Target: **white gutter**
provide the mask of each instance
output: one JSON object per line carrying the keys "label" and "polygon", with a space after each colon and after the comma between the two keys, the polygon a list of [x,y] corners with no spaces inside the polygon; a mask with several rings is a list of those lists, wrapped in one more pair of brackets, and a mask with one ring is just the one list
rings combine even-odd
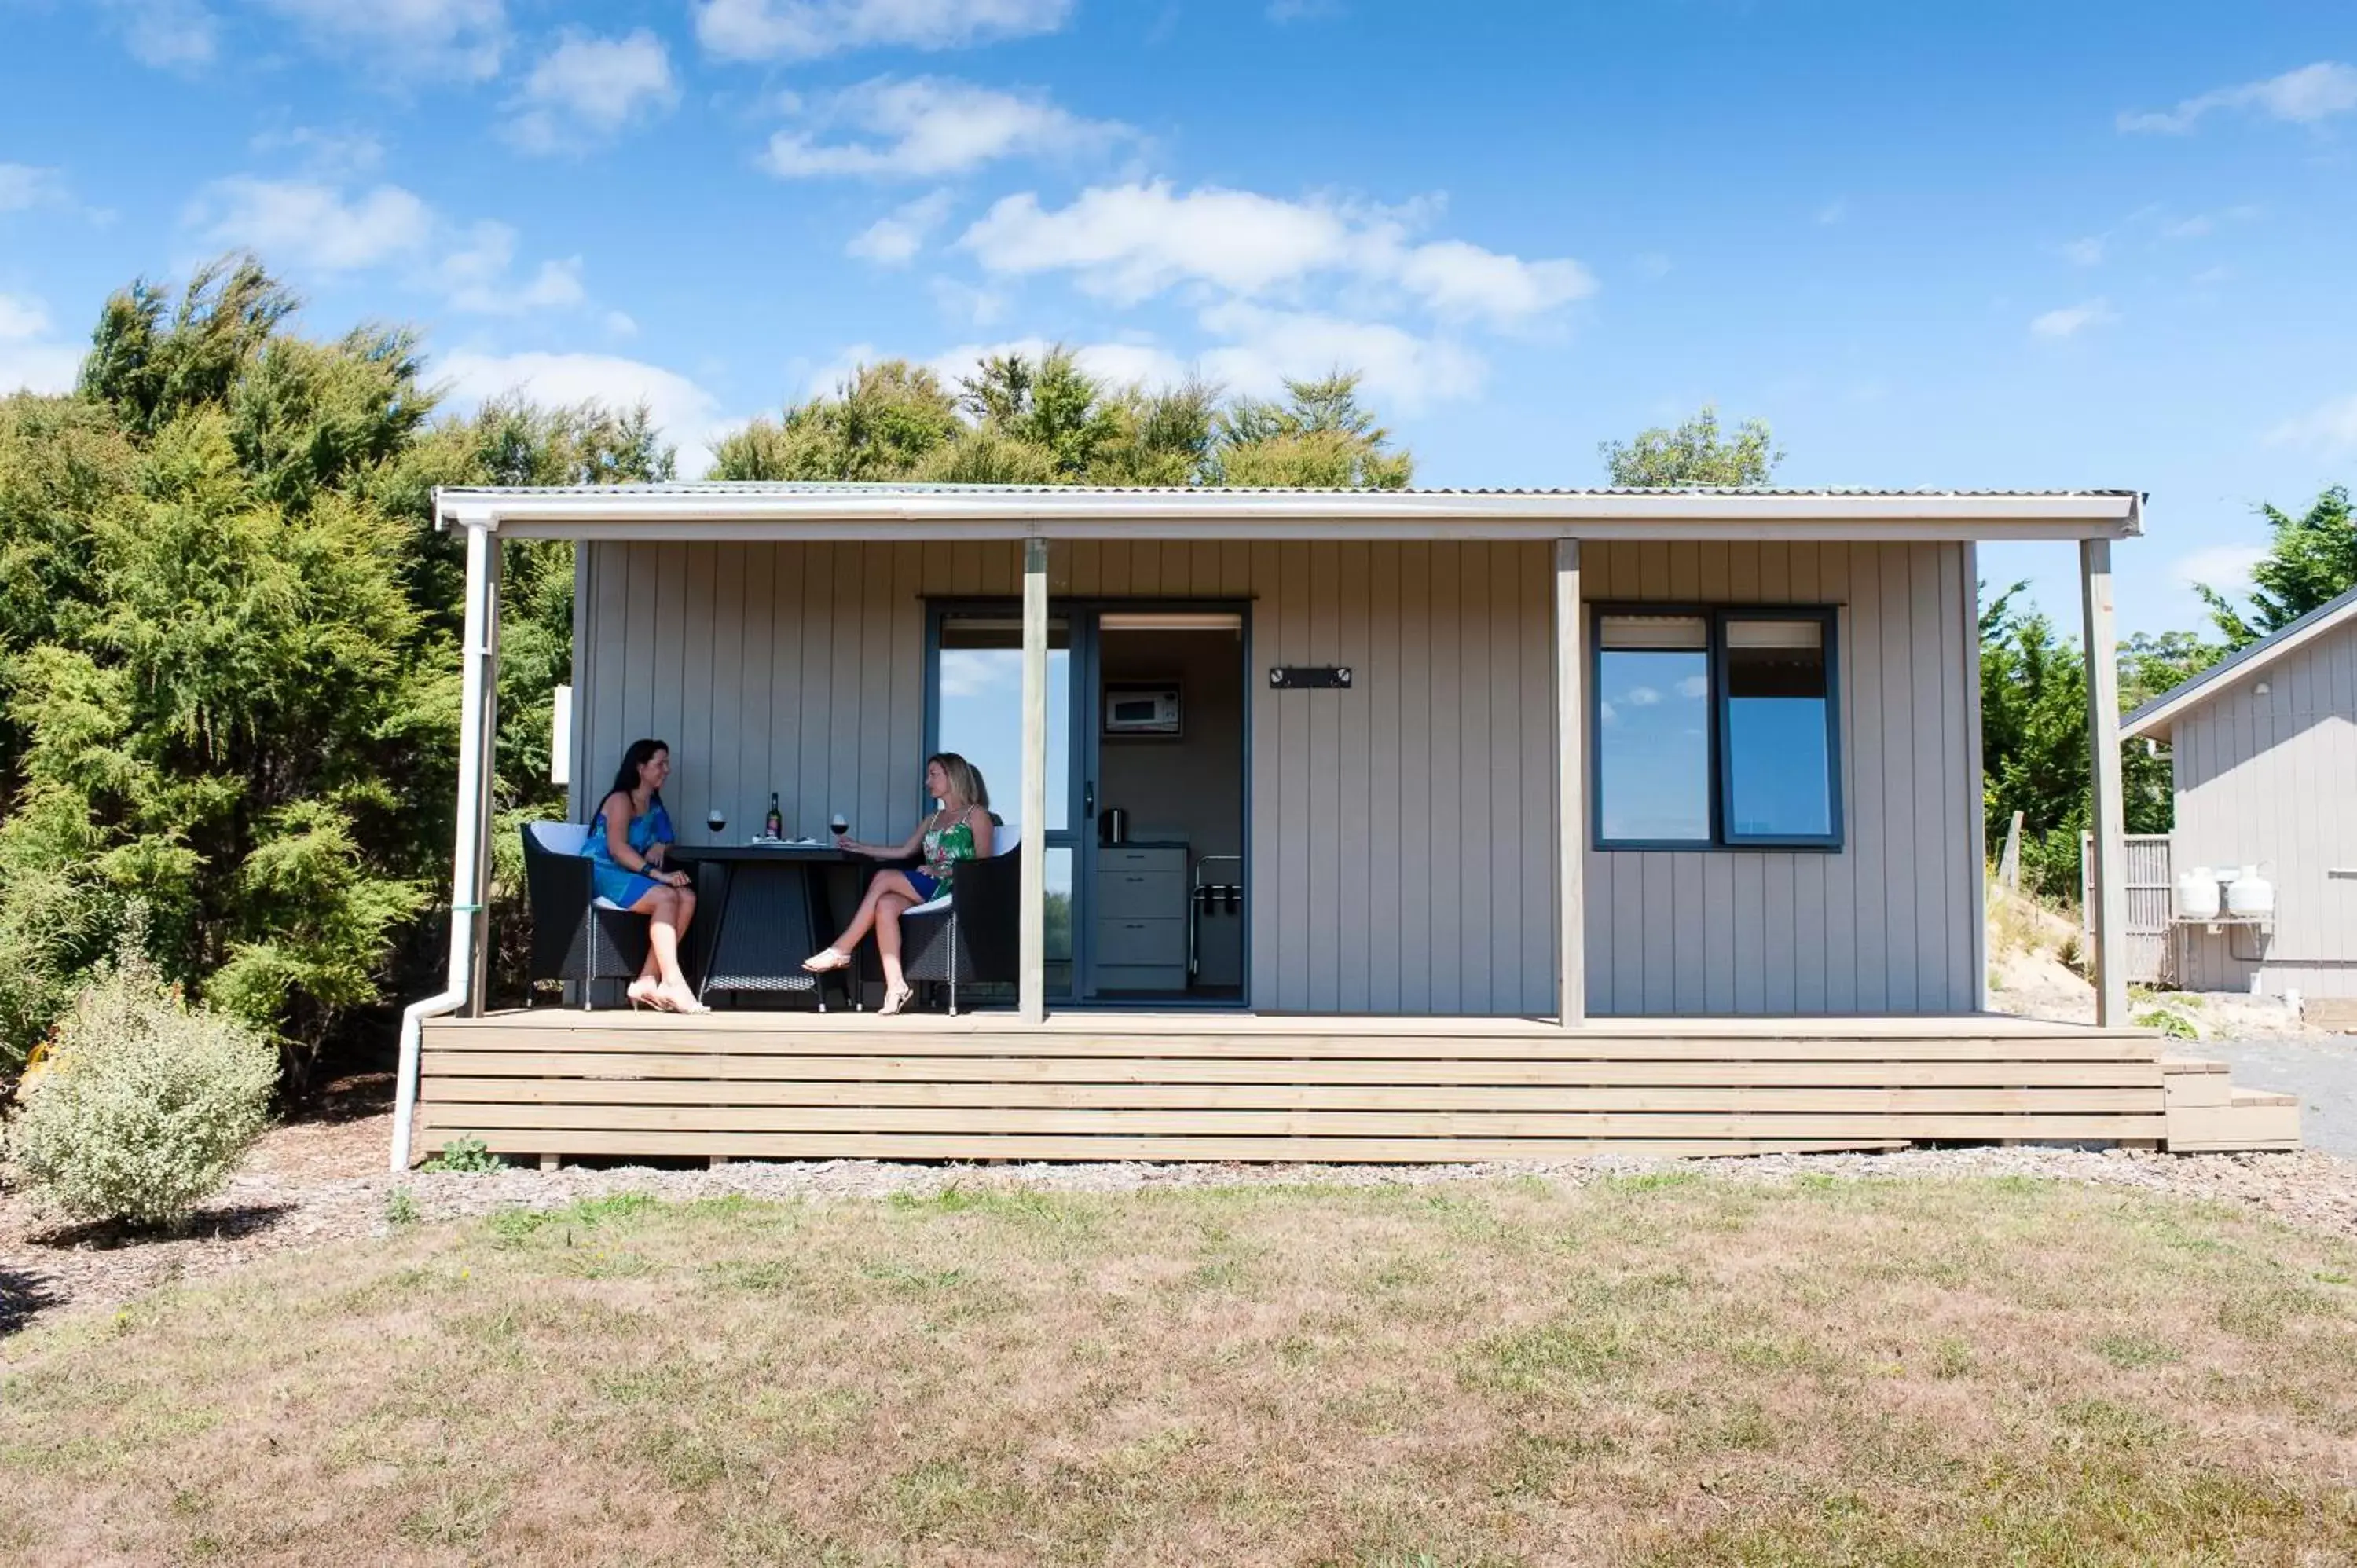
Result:
{"label": "white gutter", "polygon": [[793,537],[985,539],[1135,537],[1140,523],[1157,523],[1158,538],[1552,539],[1570,529],[1580,538],[1857,539],[2126,538],[2142,533],[2142,497],[2126,491],[2041,495],[1674,492],[1574,494],[1103,489],[786,490],[710,486],[609,487],[600,491],[445,491],[445,509],[454,520],[524,537],[727,539]]}
{"label": "white gutter", "polygon": [[[462,704],[449,959],[446,990],[406,1006],[403,1015],[389,1169],[397,1176],[408,1169],[421,1063],[423,1021],[454,1012],[473,999],[477,934],[484,888],[482,809],[488,788],[486,773],[485,690],[492,647],[492,535],[480,526],[467,529],[466,596],[462,639]],[[437,528],[442,523],[437,496]]]}

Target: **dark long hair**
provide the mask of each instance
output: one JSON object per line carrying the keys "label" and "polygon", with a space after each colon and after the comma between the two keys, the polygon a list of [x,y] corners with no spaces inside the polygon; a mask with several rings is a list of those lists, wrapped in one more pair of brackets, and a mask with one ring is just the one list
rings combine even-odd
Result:
{"label": "dark long hair", "polygon": [[[669,751],[667,741],[646,738],[633,741],[625,751],[614,783],[609,791],[631,795],[640,782],[639,769],[657,753]],[[662,803],[659,789],[650,796],[650,809]]]}

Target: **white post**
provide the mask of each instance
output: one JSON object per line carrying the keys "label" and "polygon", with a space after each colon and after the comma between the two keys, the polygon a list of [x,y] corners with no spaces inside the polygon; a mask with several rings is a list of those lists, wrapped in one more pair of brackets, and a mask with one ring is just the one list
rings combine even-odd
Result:
{"label": "white post", "polygon": [[471,891],[465,901],[472,907],[473,936],[467,1012],[477,1016],[485,1011],[490,950],[488,906],[493,854],[491,838],[496,802],[495,786],[503,569],[503,554],[497,535],[485,529],[469,529],[470,573],[473,560],[472,542],[479,536],[484,541],[483,583],[479,597],[480,620],[479,638],[471,619],[466,632],[467,659],[477,667],[478,696],[468,711],[479,727],[478,748],[479,779],[472,800],[476,851],[473,862]]}
{"label": "white post", "polygon": [[1022,724],[1020,877],[1018,1011],[1024,1023],[1039,1024],[1045,1018],[1045,897],[1047,805],[1047,682],[1049,608],[1048,541],[1035,538],[1026,540],[1022,639]]}
{"label": "white post", "polygon": [[1587,761],[1579,544],[1576,539],[1562,539],[1555,546],[1557,769],[1556,833],[1559,855],[1558,954],[1558,1004],[1560,1023],[1566,1028],[1583,1025],[1586,1016],[1584,862],[1587,838],[1585,796]]}
{"label": "white post", "polygon": [[2125,891],[2124,794],[2121,768],[2113,583],[2108,539],[2090,539],[2081,542],[2081,563],[2089,731],[2092,749],[2093,815],[2088,883],[2098,1025],[2115,1027],[2127,1023],[2126,977],[2124,959]]}
{"label": "white post", "polygon": [[487,527],[468,524],[461,671],[461,705],[449,955],[445,991],[404,1008],[396,1075],[396,1095],[389,1166],[397,1175],[409,1164],[421,1060],[423,1020],[468,1005],[479,1012],[483,986],[485,916],[492,738],[496,717],[497,629],[499,601],[499,552],[497,541]]}

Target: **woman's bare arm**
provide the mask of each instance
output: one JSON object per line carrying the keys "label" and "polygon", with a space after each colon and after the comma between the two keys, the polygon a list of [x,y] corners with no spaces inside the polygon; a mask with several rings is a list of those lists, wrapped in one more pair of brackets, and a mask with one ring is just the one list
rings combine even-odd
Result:
{"label": "woman's bare arm", "polygon": [[685,873],[667,873],[654,860],[640,854],[630,845],[628,836],[631,801],[627,794],[618,791],[608,797],[599,809],[605,823],[607,846],[611,858],[624,868],[674,886],[683,885],[686,879]]}
{"label": "woman's bare arm", "polygon": [[991,858],[994,852],[994,825],[987,809],[974,806],[966,812],[966,822],[972,832],[976,858],[985,859]]}
{"label": "woman's bare arm", "polygon": [[847,835],[838,841],[839,846],[846,851],[879,860],[907,859],[915,856],[920,850],[929,817],[920,820],[904,842],[896,846],[874,844],[850,839]]}

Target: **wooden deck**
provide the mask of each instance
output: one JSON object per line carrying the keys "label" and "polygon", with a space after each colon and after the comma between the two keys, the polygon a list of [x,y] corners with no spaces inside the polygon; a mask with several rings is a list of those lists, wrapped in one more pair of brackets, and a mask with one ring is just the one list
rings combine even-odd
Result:
{"label": "wooden deck", "polygon": [[1530,1020],[1071,1012],[1027,1027],[1010,1014],[902,1017],[748,1012],[695,1017],[538,1009],[426,1023],[415,1152],[420,1156],[463,1134],[518,1155],[976,1159],[1415,1162],[1557,1158],[1609,1152],[1700,1155],[1891,1147],[1925,1140],[2081,1139],[2158,1143],[2168,1135],[2158,1039],[2147,1033],[2031,1022],[2007,1017],[1599,1020],[1574,1032]]}

